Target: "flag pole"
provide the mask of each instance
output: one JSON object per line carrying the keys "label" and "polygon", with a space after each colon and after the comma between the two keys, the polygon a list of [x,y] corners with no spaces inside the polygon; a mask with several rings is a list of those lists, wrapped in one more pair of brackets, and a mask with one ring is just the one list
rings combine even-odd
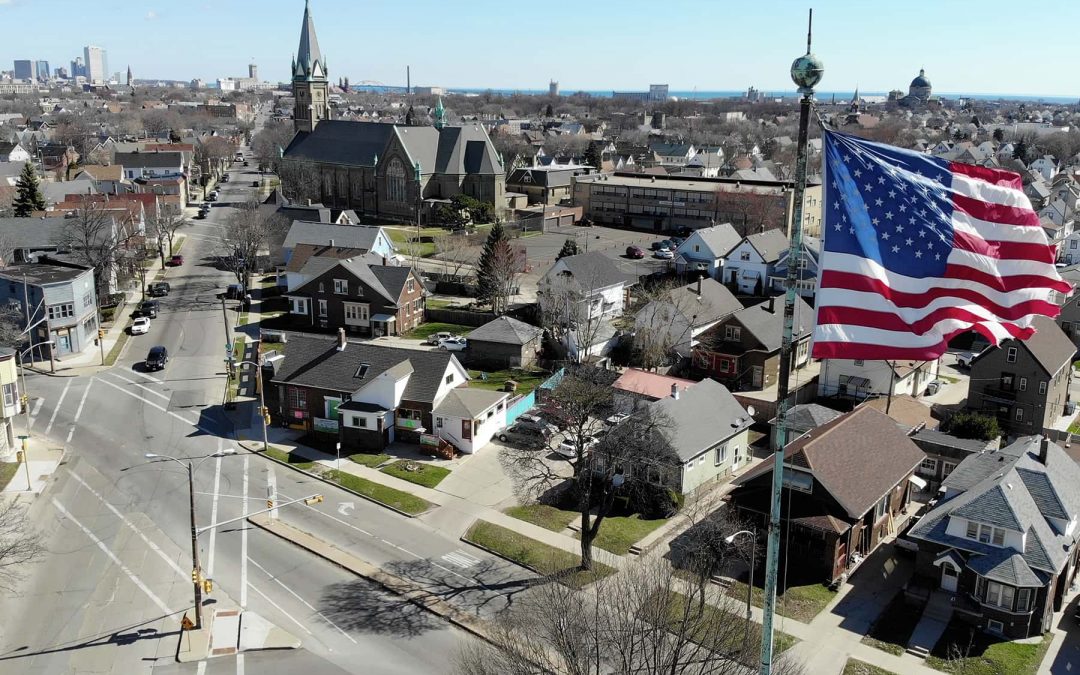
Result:
{"label": "flag pole", "polygon": [[812,13],[811,8],[807,36],[807,53],[794,61],[791,68],[791,76],[801,94],[796,167],[785,292],[783,320],[783,333],[780,356],[777,398],[778,406],[776,431],[773,449],[773,467],[770,515],[768,529],[760,671],[761,675],[771,675],[772,669],[774,638],[774,622],[778,580],[784,450],[787,439],[787,415],[789,407],[788,399],[794,328],[794,312],[799,265],[798,260],[801,255],[802,223],[807,175],[808,129],[815,85],[820,81],[823,71],[821,61],[811,53]]}

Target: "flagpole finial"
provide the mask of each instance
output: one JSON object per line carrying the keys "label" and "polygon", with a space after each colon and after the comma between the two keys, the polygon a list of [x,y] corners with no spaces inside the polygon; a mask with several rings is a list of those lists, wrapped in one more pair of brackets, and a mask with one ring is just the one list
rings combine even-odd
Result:
{"label": "flagpole finial", "polygon": [[812,31],[812,26],[813,10],[811,7],[809,10],[808,28],[807,41],[807,54],[811,53]]}
{"label": "flagpole finial", "polygon": [[812,36],[812,9],[811,9],[808,23],[807,44],[807,50],[806,54],[796,59],[791,66],[791,77],[801,94],[812,94],[814,86],[819,83],[823,76],[824,68],[820,59],[811,52]]}

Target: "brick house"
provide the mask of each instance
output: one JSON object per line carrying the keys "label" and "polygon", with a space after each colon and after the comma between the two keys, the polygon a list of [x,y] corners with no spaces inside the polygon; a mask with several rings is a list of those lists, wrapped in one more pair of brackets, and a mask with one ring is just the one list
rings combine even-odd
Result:
{"label": "brick house", "polygon": [[1077,348],[1052,318],[1037,316],[1033,323],[1036,333],[1027,340],[1004,339],[998,347],[989,347],[972,360],[967,407],[996,416],[1004,431],[1012,435],[1037,434],[1052,426],[1055,420],[1064,414],[1071,376],[1071,364]]}
{"label": "brick house", "polygon": [[[925,456],[897,424],[874,408],[862,407],[829,422],[785,447],[784,489],[782,499],[782,556],[794,556],[800,563],[791,567],[789,583],[817,581],[832,584],[842,579],[863,559],[874,551],[886,536],[899,529],[898,517],[907,508],[911,490],[911,477]],[[734,480],[735,488],[729,497],[731,505],[763,535],[767,530],[771,501],[772,461],[759,464]]]}
{"label": "brick house", "polygon": [[923,595],[936,590],[953,596],[954,615],[962,620],[1012,640],[1044,634],[1051,626],[1054,612],[1062,609],[1064,595],[1075,578],[1078,554],[1076,523],[1080,515],[1080,467],[1064,450],[1040,436],[1027,436],[1004,448],[972,454],[947,475],[942,485],[944,493],[937,503],[908,533],[918,544],[915,578],[908,588],[909,594]]}
{"label": "brick house", "polygon": [[424,321],[424,286],[413,268],[383,264],[385,259],[373,265],[370,255],[342,260],[330,257],[314,257],[309,259],[300,274],[309,280],[284,295],[289,303],[291,320],[296,327],[343,328],[348,332],[366,336],[397,335],[407,333]]}

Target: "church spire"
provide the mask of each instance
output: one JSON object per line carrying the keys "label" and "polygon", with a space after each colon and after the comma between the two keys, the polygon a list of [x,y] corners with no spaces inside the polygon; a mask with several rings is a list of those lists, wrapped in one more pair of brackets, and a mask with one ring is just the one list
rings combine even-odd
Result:
{"label": "church spire", "polygon": [[327,74],[325,62],[320,50],[309,5],[309,0],[305,0],[305,8],[304,13],[294,76],[302,76],[310,78],[325,78]]}
{"label": "church spire", "polygon": [[439,95],[434,111],[434,125],[436,129],[442,129],[446,123],[446,114],[441,97]]}
{"label": "church spire", "polygon": [[329,84],[325,58],[320,51],[308,0],[305,0],[305,6],[298,50],[292,64],[294,104],[294,127],[296,131],[312,132],[319,121],[329,118],[328,100],[329,96]]}

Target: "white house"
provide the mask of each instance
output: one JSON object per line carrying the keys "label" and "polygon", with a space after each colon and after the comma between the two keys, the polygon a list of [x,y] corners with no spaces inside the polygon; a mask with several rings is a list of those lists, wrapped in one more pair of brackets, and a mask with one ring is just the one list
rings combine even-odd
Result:
{"label": "white house", "polygon": [[[798,260],[798,268],[796,286],[797,293],[805,298],[813,298],[816,294],[816,287],[821,250],[821,240],[814,237],[803,236],[801,242],[801,254]],[[788,270],[788,258],[790,249],[785,249],[774,266],[772,273],[769,278],[771,288],[775,291],[784,292]]]}
{"label": "white house", "polygon": [[681,175],[694,175],[706,178],[717,178],[725,163],[724,158],[714,153],[699,153],[687,161]]}
{"label": "white house", "polygon": [[471,454],[485,446],[493,436],[506,427],[506,412],[508,393],[458,387],[450,390],[433,410],[436,435],[450,442],[465,454]]}
{"label": "white house", "polygon": [[893,396],[902,395],[917,397],[923,395],[927,385],[937,377],[939,369],[939,361],[904,361],[823,359],[819,376],[818,391],[819,397],[831,397],[835,396],[863,400],[871,396],[887,396],[891,385]]}
{"label": "white house", "polygon": [[1058,261],[1068,265],[1080,263],[1080,232],[1072,232],[1062,240],[1058,250]]}
{"label": "white house", "polygon": [[569,305],[570,322],[618,317],[622,314],[626,303],[627,288],[635,281],[619,269],[610,258],[600,252],[595,251],[562,258],[555,262],[538,282],[538,294],[541,307],[548,307]]}
{"label": "white house", "polygon": [[644,346],[649,343],[667,346],[686,357],[698,343],[697,337],[741,309],[742,305],[726,286],[711,278],[700,278],[696,281],[672,289],[665,298],[652,301],[640,310],[635,318],[635,340]]}
{"label": "white house", "polygon": [[1045,155],[1032,161],[1028,166],[1029,170],[1041,174],[1046,181],[1050,181],[1058,173],[1057,162],[1053,156],[1049,155]]}
{"label": "white house", "polygon": [[732,249],[740,243],[741,239],[731,223],[724,223],[705,228],[697,229],[675,250],[676,270],[681,273],[704,273],[711,278],[719,280],[723,279],[723,268],[726,257]]}
{"label": "white house", "polygon": [[0,143],[0,162],[23,162],[30,161],[31,155],[27,150],[23,148],[21,144],[17,143]]}
{"label": "white house", "polygon": [[649,147],[651,151],[655,153],[660,163],[666,165],[686,165],[697,153],[695,147],[691,144],[652,143]]}
{"label": "white house", "polygon": [[132,180],[143,178],[167,178],[181,176],[185,170],[183,152],[166,151],[168,152],[142,152],[116,153],[113,163],[123,166],[125,178]]}
{"label": "white house", "polygon": [[747,236],[730,252],[724,265],[723,281],[728,284],[736,283],[739,293],[764,295],[768,290],[768,281],[780,256],[789,246],[788,238],[779,228]]}

